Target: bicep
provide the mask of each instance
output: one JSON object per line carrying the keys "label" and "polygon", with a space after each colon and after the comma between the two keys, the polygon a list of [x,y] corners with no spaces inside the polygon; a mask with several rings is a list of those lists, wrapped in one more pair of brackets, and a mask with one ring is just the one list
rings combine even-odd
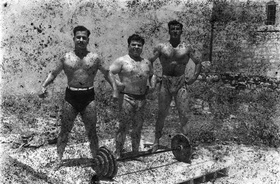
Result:
{"label": "bicep", "polygon": [[116,60],[110,65],[109,70],[111,73],[116,74],[120,72],[122,67],[121,61],[117,59],[118,60]]}
{"label": "bicep", "polygon": [[149,72],[150,70],[149,74],[151,77],[154,73],[153,65],[150,63],[149,66]]}
{"label": "bicep", "polygon": [[192,47],[189,47],[189,56],[195,64],[199,64],[200,62],[195,55],[195,52]]}
{"label": "bicep", "polygon": [[154,48],[152,56],[149,58],[149,61],[153,63],[160,55],[160,46],[158,46]]}
{"label": "bicep", "polygon": [[107,74],[108,70],[109,70],[108,67],[105,66],[105,63],[103,59],[99,58],[97,58],[98,65],[98,69],[104,74]]}
{"label": "bicep", "polygon": [[52,72],[53,75],[56,76],[63,70],[64,60],[64,58],[62,58],[58,61],[57,62],[53,71]]}

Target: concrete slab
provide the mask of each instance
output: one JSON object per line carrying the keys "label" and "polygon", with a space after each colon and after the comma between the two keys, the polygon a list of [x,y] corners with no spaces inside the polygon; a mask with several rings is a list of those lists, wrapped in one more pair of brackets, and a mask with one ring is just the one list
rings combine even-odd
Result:
{"label": "concrete slab", "polygon": [[[118,173],[113,181],[101,181],[101,183],[150,183],[148,184],[157,183],[180,183],[192,180],[192,179],[200,177],[208,173],[213,172],[227,168],[234,162],[233,158],[228,157],[218,161],[213,161],[210,151],[203,155],[199,155],[198,158],[192,160],[192,164],[188,164],[176,161],[171,151],[145,157],[141,157],[137,160],[134,160],[122,162],[118,162]],[[56,158],[57,158],[55,146],[42,147],[38,149],[26,149],[21,152],[10,155],[12,159],[14,159],[16,163],[32,173],[36,176],[48,182],[57,184],[60,183],[74,184],[89,183],[94,171],[89,167],[82,167],[82,163],[88,162],[91,157],[88,143],[82,143],[84,144],[67,145],[63,159],[72,160],[71,164],[64,166],[55,172],[53,169],[53,165]],[[105,145],[112,151],[114,147],[114,140],[102,140],[99,145]],[[141,149],[145,150],[144,146],[145,142],[141,140]]]}

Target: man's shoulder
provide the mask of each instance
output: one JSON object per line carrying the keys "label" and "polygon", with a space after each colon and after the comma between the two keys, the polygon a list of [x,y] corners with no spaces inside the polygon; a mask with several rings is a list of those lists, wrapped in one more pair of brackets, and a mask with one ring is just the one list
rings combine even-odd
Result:
{"label": "man's shoulder", "polygon": [[60,54],[60,57],[63,58],[71,56],[73,52],[71,51],[67,51],[69,52],[64,52]]}
{"label": "man's shoulder", "polygon": [[88,55],[88,57],[96,59],[98,58],[99,59],[100,58],[100,54],[92,52],[89,52]]}
{"label": "man's shoulder", "polygon": [[181,45],[185,46],[187,48],[192,48],[192,46],[190,42],[186,40],[182,40],[184,41],[181,41]]}
{"label": "man's shoulder", "polygon": [[144,63],[151,64],[151,61],[150,60],[146,58],[142,58],[144,62]]}
{"label": "man's shoulder", "polygon": [[70,60],[73,58],[73,52],[71,51],[67,51],[69,52],[64,52],[57,54],[56,58],[57,57],[59,59],[61,59],[59,60],[65,62],[63,61],[67,60],[65,61]]}
{"label": "man's shoulder", "polygon": [[159,43],[154,46],[154,51],[160,52],[163,50],[161,49],[167,46],[167,43],[163,42]]}
{"label": "man's shoulder", "polygon": [[167,45],[169,42],[163,42],[156,44],[155,48],[161,48]]}
{"label": "man's shoulder", "polygon": [[128,55],[129,54],[122,56],[121,56],[116,59],[116,61],[121,62],[126,61],[130,59]]}

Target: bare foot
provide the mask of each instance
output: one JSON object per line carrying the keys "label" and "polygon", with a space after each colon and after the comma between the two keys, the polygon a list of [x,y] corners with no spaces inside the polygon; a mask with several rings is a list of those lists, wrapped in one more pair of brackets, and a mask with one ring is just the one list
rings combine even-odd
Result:
{"label": "bare foot", "polygon": [[116,160],[121,158],[121,153],[117,151],[115,151],[114,154],[114,156]]}

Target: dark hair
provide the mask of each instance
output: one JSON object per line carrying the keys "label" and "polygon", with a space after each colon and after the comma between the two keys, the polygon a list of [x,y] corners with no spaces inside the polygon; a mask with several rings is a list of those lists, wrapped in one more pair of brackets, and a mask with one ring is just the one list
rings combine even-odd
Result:
{"label": "dark hair", "polygon": [[183,24],[177,21],[177,20],[173,20],[169,22],[168,25],[169,30],[170,28],[170,26],[173,25],[180,25],[180,28],[183,29]]}
{"label": "dark hair", "polygon": [[140,41],[142,44],[143,46],[145,43],[144,37],[143,39],[141,36],[137,34],[132,34],[134,35],[129,36],[128,41],[127,39],[128,43],[128,46],[131,42],[132,41]]}
{"label": "dark hair", "polygon": [[73,31],[75,37],[76,32],[79,31],[86,31],[88,36],[91,34],[90,32],[86,27],[82,26],[76,26]]}

